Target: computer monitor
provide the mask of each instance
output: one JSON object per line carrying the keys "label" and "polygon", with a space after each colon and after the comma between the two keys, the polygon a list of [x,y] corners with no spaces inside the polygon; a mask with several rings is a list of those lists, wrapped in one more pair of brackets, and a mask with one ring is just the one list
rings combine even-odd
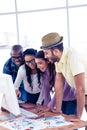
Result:
{"label": "computer monitor", "polygon": [[13,83],[12,78],[10,75],[6,74],[1,74],[0,77],[0,107],[4,108],[5,109],[11,113],[16,116],[20,115],[20,110],[18,101],[15,90]]}

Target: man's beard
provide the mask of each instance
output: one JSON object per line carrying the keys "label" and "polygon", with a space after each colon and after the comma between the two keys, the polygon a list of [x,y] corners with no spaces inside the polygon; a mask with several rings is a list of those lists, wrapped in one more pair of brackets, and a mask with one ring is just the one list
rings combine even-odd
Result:
{"label": "man's beard", "polygon": [[53,56],[53,57],[50,58],[49,61],[50,62],[52,63],[59,62],[59,61],[58,57]]}

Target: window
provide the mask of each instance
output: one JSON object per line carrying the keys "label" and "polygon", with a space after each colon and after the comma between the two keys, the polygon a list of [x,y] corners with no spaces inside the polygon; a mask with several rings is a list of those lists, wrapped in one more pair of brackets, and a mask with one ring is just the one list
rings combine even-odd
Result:
{"label": "window", "polygon": [[15,0],[0,0],[0,13],[8,13],[15,12]]}
{"label": "window", "polygon": [[0,44],[1,48],[3,45],[4,47],[7,46],[5,47],[13,45],[16,43],[17,43],[17,32],[16,21],[16,17],[13,13],[13,15],[7,14],[9,15],[0,15]]}
{"label": "window", "polygon": [[82,49],[87,48],[87,40],[86,36],[87,32],[87,21],[86,17],[87,11],[87,0],[49,0],[51,1],[47,0],[0,0],[0,53],[2,56],[0,59],[3,62],[0,62],[1,69],[3,65],[3,64],[6,60],[7,57],[9,57],[11,46],[15,44],[21,44],[24,48],[33,47],[39,50],[41,45],[41,40],[42,36],[49,32],[55,31],[57,32],[64,37],[64,46],[66,47],[70,46],[73,47],[78,50]]}
{"label": "window", "polygon": [[[23,44],[28,47],[33,47],[37,49],[40,49],[41,43],[41,39],[43,35],[52,31],[55,32],[55,31],[60,32],[60,35],[62,35],[66,38],[64,38],[65,43],[67,43],[67,22],[65,9],[61,10],[57,10],[47,11],[32,13],[28,13],[24,14],[26,13],[20,14],[18,15],[19,21],[19,29],[20,43]],[[60,13],[61,15],[63,17],[60,17]],[[62,22],[62,27],[60,26],[61,24]]]}
{"label": "window", "polygon": [[87,24],[86,26],[87,22],[86,16],[87,12],[87,7],[81,7],[77,8],[73,8],[69,9],[69,13],[70,23],[70,46],[77,48],[75,49],[80,49],[81,50],[85,48],[86,50],[87,46],[87,36],[86,38],[87,32]]}
{"label": "window", "polygon": [[62,7],[66,6],[66,0],[30,0],[32,1],[28,0],[17,0],[17,3],[18,11],[25,11],[36,10],[34,11],[39,10],[54,8]]}

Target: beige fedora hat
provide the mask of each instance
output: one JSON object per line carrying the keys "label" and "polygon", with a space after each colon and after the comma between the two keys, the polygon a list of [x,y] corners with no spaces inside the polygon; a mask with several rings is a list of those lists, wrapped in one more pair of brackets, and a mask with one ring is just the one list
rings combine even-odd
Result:
{"label": "beige fedora hat", "polygon": [[50,48],[51,48],[58,45],[62,43],[63,37],[58,34],[59,33],[53,32],[51,33],[49,33],[42,37],[42,44],[41,49]]}

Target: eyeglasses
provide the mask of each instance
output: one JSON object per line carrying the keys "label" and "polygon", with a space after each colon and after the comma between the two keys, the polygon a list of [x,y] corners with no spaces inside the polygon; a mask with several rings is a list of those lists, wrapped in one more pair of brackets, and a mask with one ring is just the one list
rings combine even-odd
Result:
{"label": "eyeglasses", "polygon": [[25,61],[26,64],[35,63],[35,59],[33,59],[29,61]]}
{"label": "eyeglasses", "polygon": [[12,56],[12,59],[21,59],[23,57],[21,56],[16,56],[18,57]]}

